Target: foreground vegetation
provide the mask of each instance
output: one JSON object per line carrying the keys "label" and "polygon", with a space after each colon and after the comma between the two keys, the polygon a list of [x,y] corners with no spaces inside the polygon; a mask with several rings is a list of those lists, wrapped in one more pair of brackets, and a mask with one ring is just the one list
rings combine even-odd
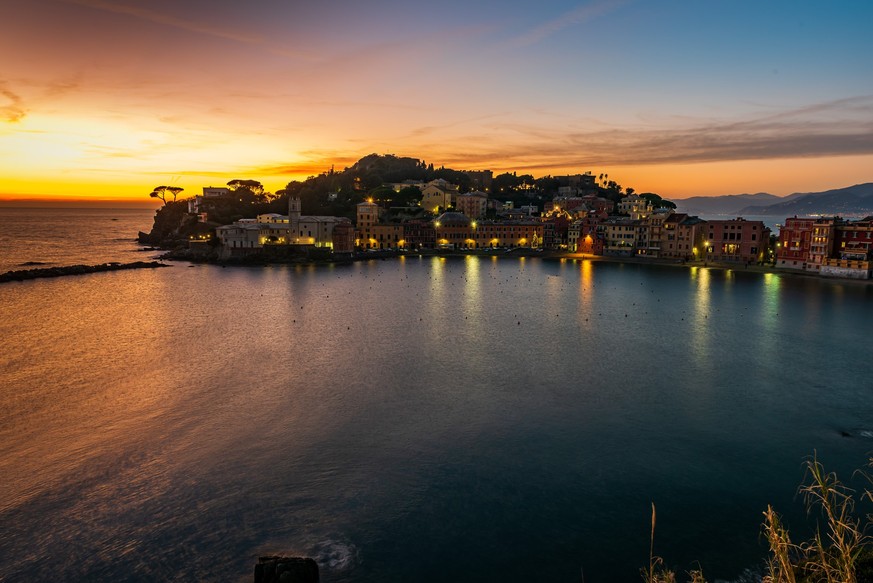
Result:
{"label": "foreground vegetation", "polygon": [[[873,502],[873,491],[867,488],[858,492],[846,486],[834,472],[827,472],[815,454],[805,462],[806,478],[798,490],[804,500],[808,516],[815,519],[814,535],[811,540],[795,544],[780,517],[769,504],[764,514],[763,533],[768,543],[769,551],[763,583],[873,583],[873,541],[867,533],[873,519],[873,514],[868,514],[862,519],[856,515],[856,504],[864,499]],[[656,522],[656,511],[653,503],[650,555],[648,567],[642,570],[642,579],[647,583],[674,583],[678,580],[676,572],[665,567],[663,559],[654,554],[654,538]],[[699,569],[686,572],[689,583],[705,583],[704,573]],[[873,479],[869,473],[859,470],[859,474],[873,485]],[[873,469],[873,457],[868,464]]]}

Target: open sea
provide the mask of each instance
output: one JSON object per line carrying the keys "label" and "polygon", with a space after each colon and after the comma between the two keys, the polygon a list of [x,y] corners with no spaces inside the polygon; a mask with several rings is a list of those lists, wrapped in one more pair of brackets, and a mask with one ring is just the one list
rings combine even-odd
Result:
{"label": "open sea", "polygon": [[[796,541],[810,534],[810,523],[797,492],[806,458],[813,454],[848,481],[873,452],[873,285],[794,276],[749,274],[711,269],[533,258],[417,257],[330,266],[223,267],[177,263],[169,267],[0,284],[0,581],[250,581],[259,554],[301,554],[317,559],[324,582],[556,581],[637,582],[649,556],[652,503],[658,508],[654,552],[679,572],[701,566],[709,581],[754,581],[766,553],[760,525],[768,502],[782,513]],[[0,273],[33,261],[49,265],[150,259],[133,241],[138,231],[150,229],[152,210],[0,209]]]}

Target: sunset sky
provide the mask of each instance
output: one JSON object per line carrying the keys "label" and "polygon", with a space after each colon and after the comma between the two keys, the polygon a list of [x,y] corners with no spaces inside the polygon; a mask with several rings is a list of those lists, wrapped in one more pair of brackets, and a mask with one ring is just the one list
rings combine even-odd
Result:
{"label": "sunset sky", "polygon": [[502,0],[421,2],[392,0],[299,2],[294,0],[0,0],[0,199],[45,197],[146,199],[154,185],[173,184],[192,194],[235,178],[262,180],[269,191],[336,166],[338,170],[371,153],[413,156],[446,167],[545,174],[606,173],[623,185],[672,197],[766,191],[779,195],[840,187],[873,180],[873,3],[869,1],[615,0],[580,2]]}

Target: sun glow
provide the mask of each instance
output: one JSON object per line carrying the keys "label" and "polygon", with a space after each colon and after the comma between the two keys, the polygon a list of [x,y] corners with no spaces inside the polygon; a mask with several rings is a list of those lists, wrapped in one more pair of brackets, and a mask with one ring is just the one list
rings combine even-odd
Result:
{"label": "sun glow", "polygon": [[306,160],[288,150],[288,144],[279,145],[261,136],[238,135],[233,138],[216,131],[179,130],[164,122],[106,117],[71,117],[36,113],[17,122],[0,124],[0,169],[4,177],[3,191],[38,198],[62,198],[69,197],[135,199],[144,196],[155,184],[174,183],[192,192],[207,184],[222,184],[233,178],[273,179],[270,189],[282,188],[294,176],[285,173],[284,166],[277,164],[270,166],[269,162],[283,156],[283,160],[304,165]]}

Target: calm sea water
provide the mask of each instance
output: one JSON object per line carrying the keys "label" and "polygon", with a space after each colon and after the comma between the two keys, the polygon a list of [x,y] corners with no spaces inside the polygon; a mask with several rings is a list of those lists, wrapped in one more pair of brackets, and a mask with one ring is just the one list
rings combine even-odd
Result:
{"label": "calm sea water", "polygon": [[795,492],[803,475],[801,461],[813,452],[843,476],[863,465],[873,445],[870,369],[873,289],[863,285],[712,270],[534,259],[414,258],[329,267],[225,268],[199,264],[0,285],[0,580],[249,581],[258,554],[306,554],[319,560],[324,581],[580,581],[636,581],[648,558],[651,503],[658,505],[655,551],[680,570],[701,564],[710,579],[736,580],[765,556],[760,535],[761,512],[772,502],[794,529],[807,521]]}
{"label": "calm sea water", "polygon": [[[150,255],[132,244],[140,230],[150,231],[154,210],[137,209],[73,208],[69,209],[35,208],[13,208],[0,206],[0,272],[38,267],[62,266],[116,261],[124,263],[150,259]],[[43,265],[24,265],[29,262]]]}

